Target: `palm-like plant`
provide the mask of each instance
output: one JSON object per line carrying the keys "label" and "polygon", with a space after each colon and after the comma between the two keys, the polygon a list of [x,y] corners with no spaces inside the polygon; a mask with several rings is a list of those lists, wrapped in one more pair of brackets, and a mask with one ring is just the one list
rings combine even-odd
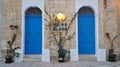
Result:
{"label": "palm-like plant", "polygon": [[112,62],[116,62],[116,55],[114,53],[114,42],[120,34],[120,33],[119,33],[112,38],[110,37],[110,33],[106,32],[108,33],[105,34],[107,38],[110,42],[110,47],[108,55],[108,61]]}
{"label": "palm-like plant", "polygon": [[111,48],[112,50],[114,47],[114,42],[120,34],[120,33],[119,33],[112,38],[110,37],[110,33],[106,32],[108,33],[105,34],[107,38],[110,42],[111,46],[110,44]]}
{"label": "palm-like plant", "polygon": [[58,48],[58,52],[59,56],[63,56],[64,55],[65,56],[67,52],[67,50],[63,48],[63,47],[67,41],[73,39],[75,35],[75,32],[71,33],[73,34],[68,34],[71,27],[78,13],[78,12],[75,13],[73,17],[70,21],[69,26],[68,24],[68,29],[64,32],[55,32],[52,30],[50,29],[53,27],[51,27],[54,22],[56,22],[54,18],[54,15],[52,18],[48,12],[47,11],[45,6],[45,12],[49,19],[45,19],[46,23],[47,21],[46,27],[48,28],[49,32],[49,34],[53,35],[49,37],[51,38],[50,41],[51,42],[55,42],[57,44]]}
{"label": "palm-like plant", "polygon": [[[7,53],[5,59],[6,59],[5,63],[9,63],[10,61],[10,63],[14,61],[14,57],[19,57],[19,53],[14,52],[21,47],[13,47],[14,45],[15,39],[16,41],[17,33],[15,33],[14,35],[13,33],[12,39],[8,41],[7,42],[9,49],[8,48]],[[16,30],[17,31],[18,30],[18,26],[16,25],[10,25],[10,29],[12,30]]]}

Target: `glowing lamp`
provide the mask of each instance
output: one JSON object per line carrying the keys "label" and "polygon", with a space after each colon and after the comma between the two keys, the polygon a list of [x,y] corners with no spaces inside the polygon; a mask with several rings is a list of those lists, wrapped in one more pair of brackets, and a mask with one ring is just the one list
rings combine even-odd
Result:
{"label": "glowing lamp", "polygon": [[55,20],[59,22],[63,22],[66,18],[66,17],[63,13],[59,13],[55,15]]}

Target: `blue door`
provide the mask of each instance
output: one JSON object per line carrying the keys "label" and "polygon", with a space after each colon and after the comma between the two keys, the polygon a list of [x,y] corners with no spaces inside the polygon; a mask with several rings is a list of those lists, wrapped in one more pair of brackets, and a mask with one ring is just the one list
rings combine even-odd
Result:
{"label": "blue door", "polygon": [[42,54],[42,16],[40,15],[26,15],[25,20],[26,18],[25,23],[25,54]]}
{"label": "blue door", "polygon": [[94,15],[92,14],[79,14],[78,17],[78,46],[79,52],[78,50],[79,54],[95,54],[95,22]]}

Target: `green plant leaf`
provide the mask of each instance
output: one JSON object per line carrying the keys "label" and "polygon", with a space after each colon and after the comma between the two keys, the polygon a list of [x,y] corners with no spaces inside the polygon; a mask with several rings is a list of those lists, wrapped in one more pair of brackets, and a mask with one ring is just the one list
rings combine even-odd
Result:
{"label": "green plant leaf", "polygon": [[10,39],[8,42],[7,40],[7,44],[11,44],[11,43]]}
{"label": "green plant leaf", "polygon": [[15,25],[14,28],[17,29],[19,28],[18,25]]}
{"label": "green plant leaf", "polygon": [[68,49],[64,49],[62,46],[60,49],[59,47],[58,53],[59,57],[65,57],[68,51],[66,50]]}
{"label": "green plant leaf", "polygon": [[21,48],[20,47],[16,47],[12,50],[16,50]]}
{"label": "green plant leaf", "polygon": [[18,57],[20,56],[20,53],[15,53],[15,56]]}

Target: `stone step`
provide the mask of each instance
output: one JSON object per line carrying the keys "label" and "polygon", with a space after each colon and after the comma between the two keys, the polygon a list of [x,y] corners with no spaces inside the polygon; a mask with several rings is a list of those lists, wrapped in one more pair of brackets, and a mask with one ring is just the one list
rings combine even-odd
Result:
{"label": "stone step", "polygon": [[94,55],[79,55],[79,61],[97,61],[97,57]]}
{"label": "stone step", "polygon": [[41,55],[26,55],[25,54],[24,59],[25,62],[30,61],[40,61],[41,63]]}

